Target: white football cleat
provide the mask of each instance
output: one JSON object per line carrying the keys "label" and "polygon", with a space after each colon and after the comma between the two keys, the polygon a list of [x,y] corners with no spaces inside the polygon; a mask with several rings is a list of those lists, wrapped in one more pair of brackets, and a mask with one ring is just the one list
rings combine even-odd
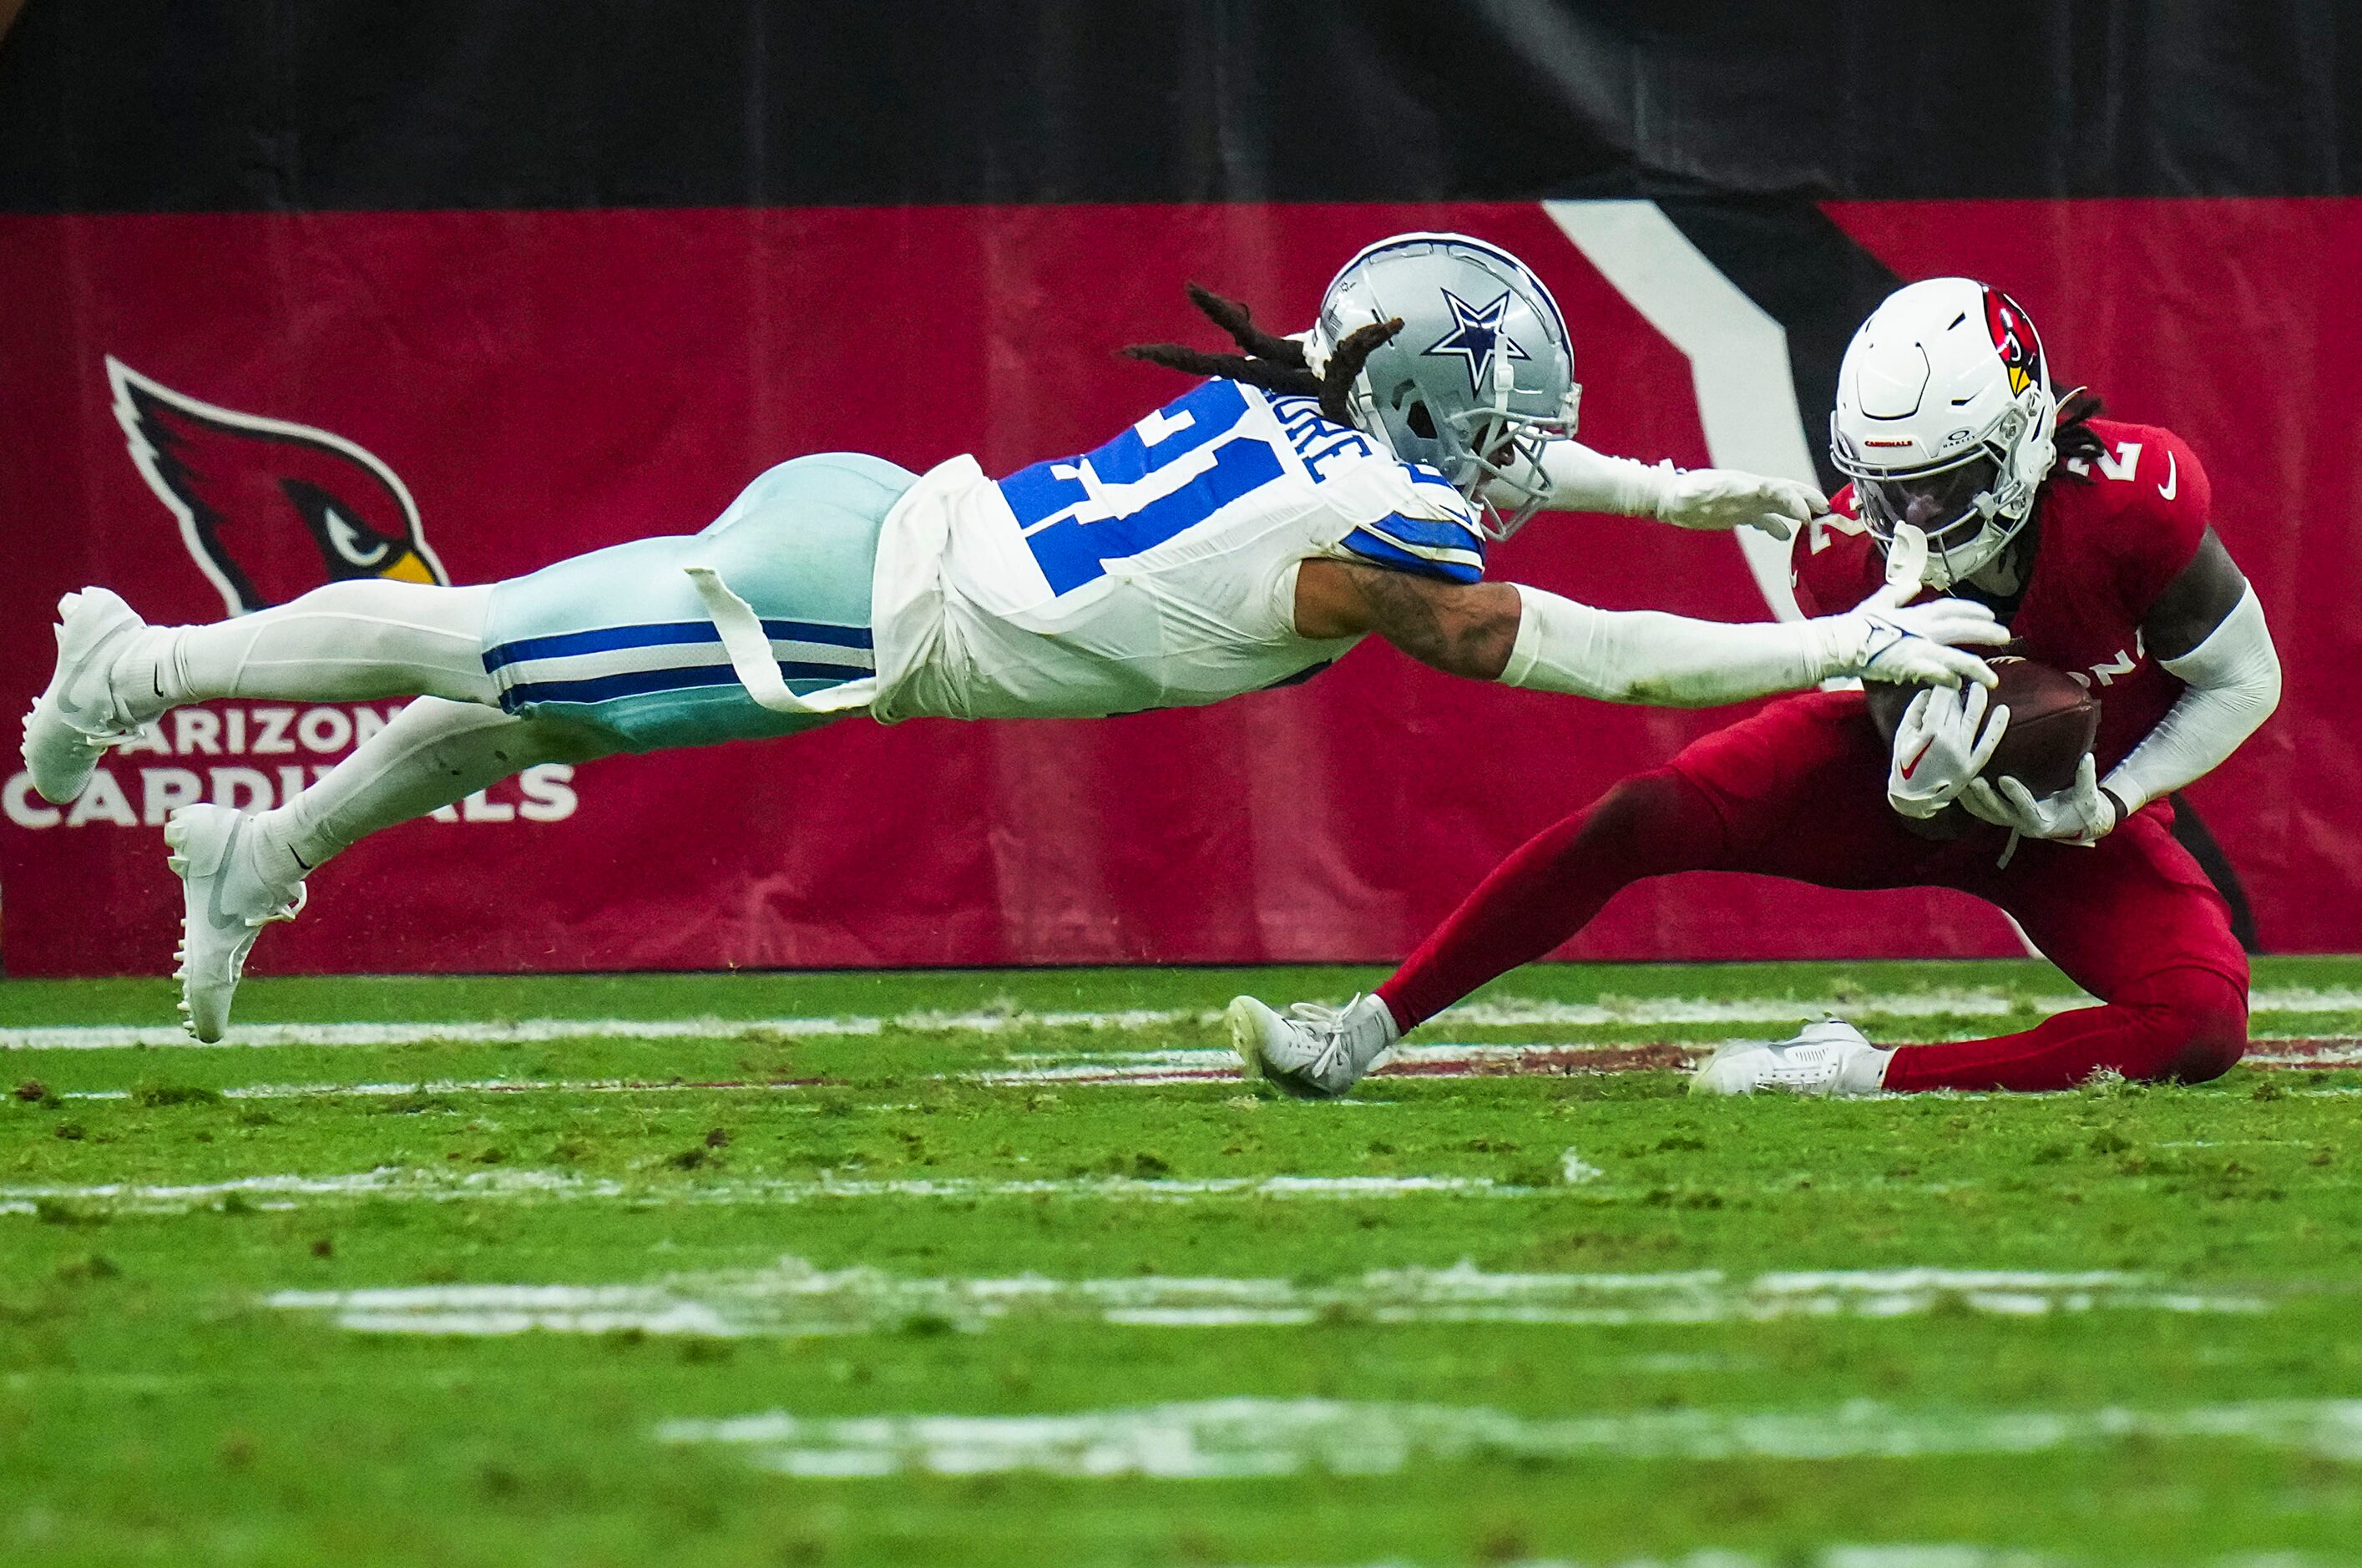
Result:
{"label": "white football cleat", "polygon": [[59,603],[59,623],[54,629],[60,653],[52,678],[25,719],[22,755],[37,792],[51,802],[64,805],[79,795],[107,747],[135,738],[138,727],[119,708],[112,690],[111,672],[116,657],[147,624],[117,594],[94,586],[64,596]]}
{"label": "white football cleat", "polygon": [[253,819],[219,804],[198,804],[175,810],[165,829],[170,867],[184,882],[184,915],[174,977],[181,979],[182,1027],[203,1043],[217,1042],[224,1033],[245,961],[263,924],[295,918],[306,900],[306,885],[298,879],[292,889],[264,874],[258,863]]}
{"label": "white football cleat", "polygon": [[1879,1093],[1891,1051],[1873,1046],[1854,1025],[1831,1018],[1808,1025],[1793,1039],[1778,1043],[1734,1042],[1719,1046],[1691,1077],[1690,1094],[1748,1095],[1759,1089],[1774,1089],[1802,1095],[1851,1097]]}
{"label": "white football cleat", "polygon": [[1284,1016],[1252,997],[1234,999],[1226,1011],[1233,1043],[1249,1079],[1263,1078],[1295,1097],[1313,1099],[1341,1097],[1373,1068],[1400,1036],[1386,1005],[1374,996],[1358,997],[1342,1008],[1298,1002]]}

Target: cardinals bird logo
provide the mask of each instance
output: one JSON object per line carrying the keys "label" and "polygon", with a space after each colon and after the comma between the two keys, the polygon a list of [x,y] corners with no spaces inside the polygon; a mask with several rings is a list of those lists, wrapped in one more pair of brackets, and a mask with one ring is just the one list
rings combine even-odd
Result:
{"label": "cardinals bird logo", "polygon": [[2018,304],[2001,291],[1988,287],[1984,292],[1986,321],[1995,350],[2004,364],[2013,395],[2022,392],[2042,373],[2040,341]]}
{"label": "cardinals bird logo", "polygon": [[424,538],[415,502],[399,477],[374,454],[325,430],[215,407],[163,386],[109,356],[106,364],[117,418],[138,471],[179,521],[190,553],[236,615],[286,602],[329,581],[375,577],[426,584],[447,584],[448,577]]}

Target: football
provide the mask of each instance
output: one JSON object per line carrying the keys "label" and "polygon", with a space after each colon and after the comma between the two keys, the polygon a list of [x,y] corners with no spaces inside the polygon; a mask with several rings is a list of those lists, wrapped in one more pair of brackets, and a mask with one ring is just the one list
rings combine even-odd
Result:
{"label": "football", "polygon": [[2010,711],[2009,727],[1983,772],[1986,778],[2015,777],[2039,798],[2072,785],[2081,758],[2092,748],[2100,718],[2100,701],[2067,674],[2046,663],[2003,655],[1989,660],[2000,681],[1991,700]]}

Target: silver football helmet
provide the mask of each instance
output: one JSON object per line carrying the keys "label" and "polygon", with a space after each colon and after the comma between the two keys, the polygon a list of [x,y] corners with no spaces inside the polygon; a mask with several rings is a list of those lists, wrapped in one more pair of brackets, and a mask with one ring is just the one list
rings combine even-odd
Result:
{"label": "silver football helmet", "polygon": [[1573,381],[1572,339],[1561,311],[1541,281],[1507,251],[1464,235],[1421,232],[1396,236],[1363,249],[1331,281],[1306,344],[1308,362],[1318,374],[1337,345],[1359,326],[1401,318],[1404,329],[1370,356],[1352,392],[1354,423],[1403,460],[1437,468],[1477,504],[1492,536],[1505,539],[1546,502],[1549,486],[1540,466],[1544,444],[1574,434],[1581,390]]}

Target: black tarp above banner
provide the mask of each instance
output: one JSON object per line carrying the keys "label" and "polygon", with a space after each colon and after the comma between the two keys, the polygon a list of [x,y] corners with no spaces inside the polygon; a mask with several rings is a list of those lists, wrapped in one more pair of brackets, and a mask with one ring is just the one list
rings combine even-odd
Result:
{"label": "black tarp above banner", "polygon": [[1152,201],[1400,200],[1749,193],[1805,197],[2340,194],[2362,175],[2362,13],[2347,0],[2084,0],[2063,4],[1623,4],[1501,0],[1314,4],[1302,0],[863,0],[860,4],[701,0],[414,0],[401,5],[280,0],[33,0],[0,50],[0,210],[21,212]]}

